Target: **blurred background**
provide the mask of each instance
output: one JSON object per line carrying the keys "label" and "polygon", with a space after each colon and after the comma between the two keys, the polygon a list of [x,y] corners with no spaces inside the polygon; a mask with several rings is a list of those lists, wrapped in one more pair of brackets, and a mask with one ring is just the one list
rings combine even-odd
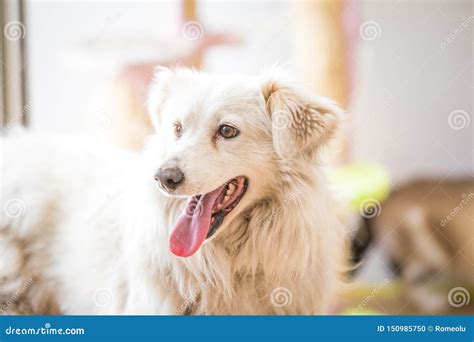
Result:
{"label": "blurred background", "polygon": [[341,205],[341,217],[353,236],[353,260],[361,266],[353,272],[354,284],[340,303],[335,303],[334,312],[348,314],[406,314],[429,313],[465,314],[474,312],[471,296],[474,292],[474,240],[473,86],[473,1],[355,1],[350,0],[302,1],[66,1],[2,0],[0,7],[3,32],[1,43],[1,116],[4,132],[17,122],[53,134],[91,134],[122,148],[139,151],[151,128],[144,105],[154,65],[187,66],[212,72],[256,74],[273,65],[281,65],[297,80],[319,94],[332,98],[346,110],[346,121],[334,144],[326,152],[331,186]]}

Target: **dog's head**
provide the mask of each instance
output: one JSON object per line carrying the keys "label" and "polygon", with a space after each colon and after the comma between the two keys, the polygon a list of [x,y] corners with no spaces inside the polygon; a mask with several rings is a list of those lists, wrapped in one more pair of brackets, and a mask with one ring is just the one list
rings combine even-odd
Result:
{"label": "dog's head", "polygon": [[328,100],[310,95],[279,80],[266,77],[215,76],[185,69],[172,70],[158,67],[149,101],[151,117],[156,130],[155,144],[156,171],[155,178],[163,192],[171,196],[188,197],[186,208],[178,219],[171,235],[170,246],[172,253],[181,256],[189,256],[195,253],[204,241],[218,234],[247,207],[262,198],[272,182],[278,178],[276,165],[283,160],[289,161],[301,158],[311,160],[318,148],[325,143],[335,130],[339,119],[339,109]]}

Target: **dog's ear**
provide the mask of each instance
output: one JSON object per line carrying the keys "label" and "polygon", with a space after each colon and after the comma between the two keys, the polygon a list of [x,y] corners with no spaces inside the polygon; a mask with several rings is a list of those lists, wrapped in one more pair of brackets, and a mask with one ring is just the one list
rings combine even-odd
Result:
{"label": "dog's ear", "polygon": [[268,113],[271,117],[272,121],[272,132],[274,148],[280,157],[285,158],[291,158],[299,154],[304,154],[312,157],[320,146],[324,145],[334,134],[337,128],[342,115],[342,110],[336,105],[328,99],[312,95],[305,91],[277,81],[265,81],[262,87],[262,93],[264,97]]}
{"label": "dog's ear", "polygon": [[165,100],[168,95],[170,85],[174,75],[174,71],[166,67],[162,66],[157,66],[154,70],[154,74],[152,83],[149,90],[148,95],[147,105],[149,114],[151,118],[153,124],[156,128],[160,121],[160,110],[161,106]]}

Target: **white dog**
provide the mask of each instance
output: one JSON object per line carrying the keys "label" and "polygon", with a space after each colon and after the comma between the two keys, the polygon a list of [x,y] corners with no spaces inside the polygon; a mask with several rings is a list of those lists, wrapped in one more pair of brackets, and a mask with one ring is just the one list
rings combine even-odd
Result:
{"label": "white dog", "polygon": [[71,139],[54,139],[26,134],[2,140],[2,161],[0,249],[0,309],[5,313],[120,314],[317,314],[326,312],[342,282],[345,260],[345,236],[343,227],[336,217],[317,160],[318,149],[334,134],[341,111],[328,100],[310,95],[277,78],[263,77],[214,76],[183,69],[171,70],[159,67],[149,101],[150,111],[156,131],[142,157]]}

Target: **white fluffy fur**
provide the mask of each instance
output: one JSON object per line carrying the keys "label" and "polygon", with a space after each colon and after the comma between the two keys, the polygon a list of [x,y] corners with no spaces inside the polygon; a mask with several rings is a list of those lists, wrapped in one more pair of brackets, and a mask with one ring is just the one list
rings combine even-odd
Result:
{"label": "white fluffy fur", "polygon": [[[340,112],[329,101],[309,95],[276,78],[258,77],[212,76],[192,71],[159,69],[149,103],[157,134],[150,138],[146,152],[139,156],[75,139],[48,138],[26,134],[2,140],[1,222],[0,227],[0,305],[4,312],[15,312],[16,304],[3,305],[20,286],[30,281],[14,302],[22,301],[28,312],[76,314],[319,314],[325,312],[339,290],[344,269],[344,230],[335,215],[317,160],[318,149],[333,134]],[[216,235],[206,242],[195,255],[184,259],[172,255],[168,246],[169,236],[188,196],[208,192],[240,174],[249,177],[249,188],[242,200],[226,219]],[[159,189],[152,178],[155,170],[166,163],[179,163],[186,177],[185,182],[172,197]],[[239,127],[241,134],[230,141],[212,140],[214,129],[223,121]],[[184,133],[178,141],[174,136],[172,124],[177,120],[183,123]],[[15,214],[13,205],[19,205],[24,212]],[[282,302],[278,291],[283,291],[286,299]]]}

